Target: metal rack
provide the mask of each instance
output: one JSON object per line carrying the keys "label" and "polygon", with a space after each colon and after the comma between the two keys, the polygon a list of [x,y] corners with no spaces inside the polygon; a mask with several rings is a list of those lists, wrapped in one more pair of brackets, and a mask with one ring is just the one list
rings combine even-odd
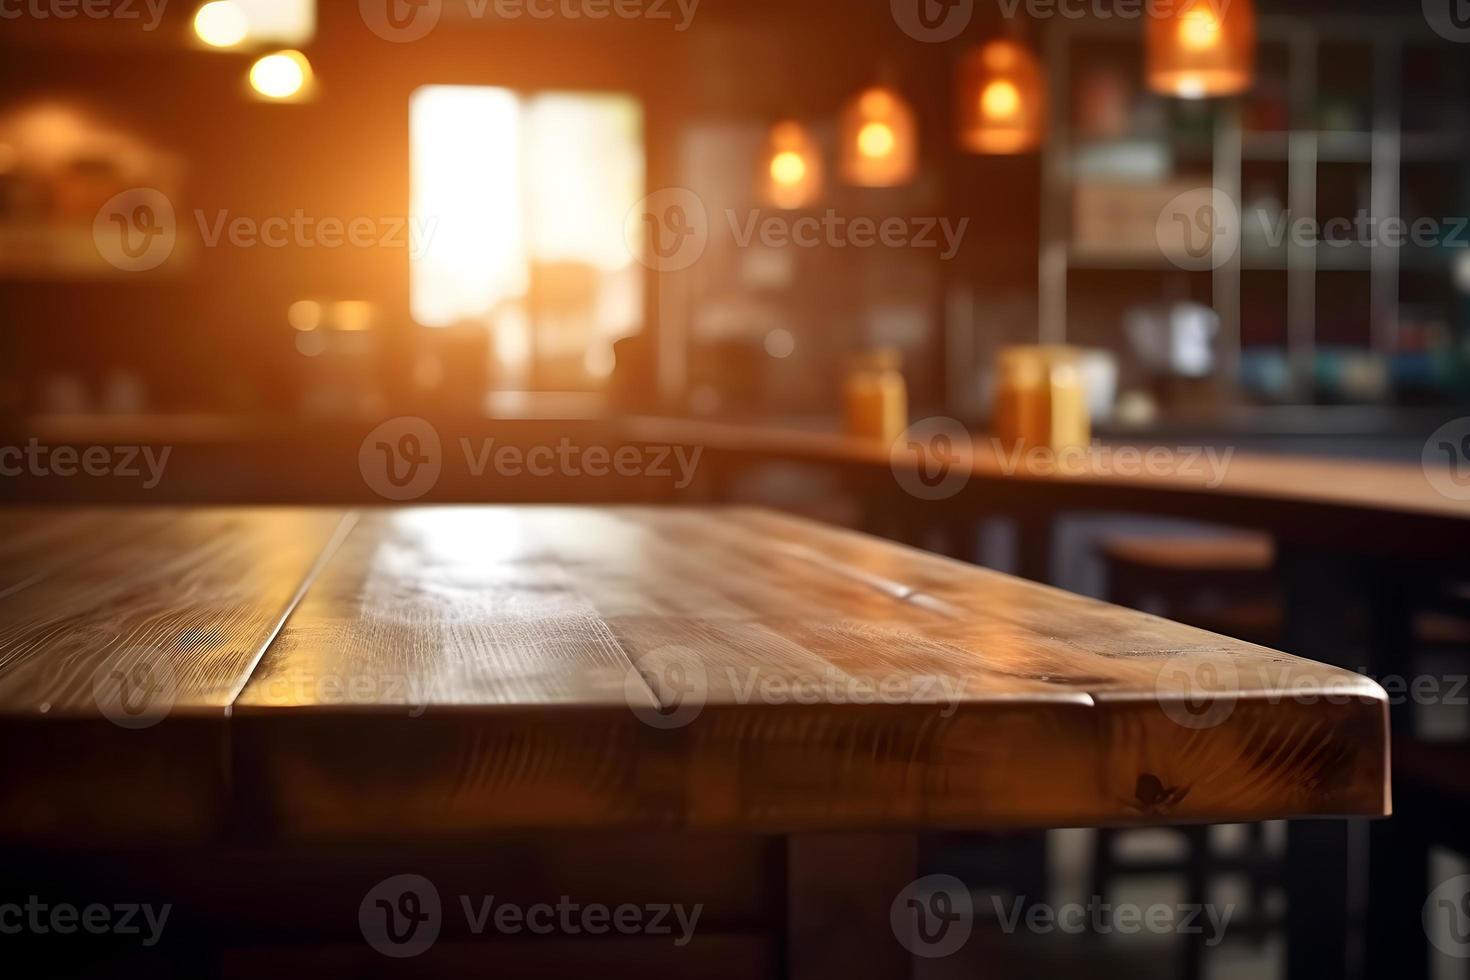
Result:
{"label": "metal rack", "polygon": [[[1217,102],[1210,160],[1214,187],[1228,195],[1239,215],[1246,213],[1242,193],[1243,162],[1284,162],[1287,169],[1287,212],[1293,220],[1318,220],[1318,172],[1322,163],[1359,163],[1369,168],[1369,213],[1377,220],[1400,214],[1403,159],[1452,160],[1466,145],[1461,133],[1406,134],[1401,130],[1402,72],[1405,46],[1437,40],[1422,24],[1398,21],[1333,18],[1329,21],[1284,18],[1261,20],[1258,43],[1284,48],[1288,59],[1287,88],[1291,128],[1283,132],[1249,132],[1244,129],[1240,98]],[[1243,246],[1210,273],[1212,303],[1221,320],[1219,351],[1222,375],[1238,388],[1241,373],[1242,273],[1279,271],[1286,276],[1286,353],[1295,404],[1314,402],[1319,271],[1360,271],[1369,278],[1369,349],[1386,358],[1399,348],[1401,247],[1346,248],[1291,240],[1269,250],[1249,249]],[[1188,276],[1159,255],[1156,260],[1095,250],[1080,252],[1072,246],[1073,164],[1076,146],[1071,120],[1071,83],[1077,41],[1139,38],[1137,22],[1063,21],[1052,25],[1044,40],[1044,56],[1052,92],[1052,119],[1042,161],[1039,340],[1044,343],[1067,342],[1070,273],[1077,269],[1151,269]],[[1319,92],[1319,61],[1324,45],[1347,43],[1371,49],[1371,126],[1364,132],[1318,130],[1315,110]]]}

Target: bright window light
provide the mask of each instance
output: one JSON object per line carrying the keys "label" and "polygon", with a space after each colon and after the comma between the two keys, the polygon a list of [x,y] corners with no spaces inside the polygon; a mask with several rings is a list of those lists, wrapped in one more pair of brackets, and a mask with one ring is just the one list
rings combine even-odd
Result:
{"label": "bright window light", "polygon": [[555,93],[522,96],[508,89],[465,86],[426,86],[415,91],[410,102],[411,204],[414,226],[423,229],[424,243],[411,257],[411,313],[425,327],[479,322],[491,330],[501,360],[577,361],[579,370],[595,378],[608,370],[612,340],[636,330],[642,319],[642,275],[624,241],[625,215],[645,193],[641,104],[622,95]]}

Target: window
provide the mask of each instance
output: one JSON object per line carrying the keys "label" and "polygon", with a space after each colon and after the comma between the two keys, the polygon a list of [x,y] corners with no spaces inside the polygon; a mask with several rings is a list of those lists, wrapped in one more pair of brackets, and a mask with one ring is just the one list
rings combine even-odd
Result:
{"label": "window", "polygon": [[643,113],[637,100],[616,94],[541,93],[527,97],[502,87],[426,86],[413,93],[410,106],[411,206],[415,228],[424,228],[424,240],[411,259],[411,311],[416,322],[429,327],[481,324],[490,330],[498,362],[507,373],[540,386],[587,388],[612,371],[611,342],[640,328],[643,312],[643,270],[624,244],[625,215],[644,194]]}

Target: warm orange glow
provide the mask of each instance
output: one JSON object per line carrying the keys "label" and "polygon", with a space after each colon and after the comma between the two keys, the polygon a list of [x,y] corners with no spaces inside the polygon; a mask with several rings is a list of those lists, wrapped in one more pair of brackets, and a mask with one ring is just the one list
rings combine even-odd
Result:
{"label": "warm orange glow", "polygon": [[315,330],[321,325],[323,317],[322,305],[318,302],[313,300],[299,300],[292,303],[288,309],[287,317],[289,325],[295,330],[305,332]]}
{"label": "warm orange glow", "polygon": [[860,186],[878,187],[899,185],[911,181],[917,169],[917,129],[912,110],[896,91],[878,85],[866,90],[853,99],[844,110],[841,123],[841,173],[847,182]]}
{"label": "warm orange glow", "polygon": [[251,67],[249,77],[250,87],[261,96],[274,101],[288,101],[298,99],[306,93],[312,78],[311,66],[303,54],[297,51],[281,51],[261,57]]}
{"label": "warm orange glow", "polygon": [[193,20],[193,26],[196,36],[204,43],[212,47],[228,48],[237,45],[248,37],[249,23],[245,13],[234,0],[214,0],[200,7]]}
{"label": "warm orange glow", "polygon": [[1196,0],[1171,14],[1150,18],[1147,28],[1147,82],[1152,91],[1177,97],[1196,98],[1236,95],[1248,89],[1253,81],[1255,49],[1255,14],[1252,0]]}
{"label": "warm orange glow", "polygon": [[761,158],[768,161],[760,193],[767,204],[784,209],[795,209],[811,205],[822,192],[822,163],[817,148],[805,129],[799,123],[788,120],[779,123],[772,128]]}
{"label": "warm orange glow", "polygon": [[797,184],[805,177],[807,170],[806,165],[799,154],[792,151],[785,151],[777,154],[773,159],[771,165],[771,176],[777,183],[788,186]]}
{"label": "warm orange glow", "polygon": [[1195,51],[1200,51],[1219,45],[1221,37],[1221,24],[1215,14],[1208,9],[1198,8],[1188,12],[1180,19],[1178,27],[1178,41],[1184,48]]}
{"label": "warm orange glow", "polygon": [[1004,80],[990,82],[985,88],[981,97],[982,114],[994,120],[1008,120],[1016,114],[1020,107],[1020,93],[1012,82]]}
{"label": "warm orange glow", "polygon": [[342,300],[332,303],[330,310],[330,325],[338,330],[352,332],[367,330],[373,325],[376,315],[376,308],[371,302],[359,300]]}
{"label": "warm orange glow", "polygon": [[1047,110],[1045,81],[1039,64],[1030,50],[1012,41],[996,40],[969,54],[960,67],[958,137],[961,146],[970,152],[988,154],[1016,154],[1035,151],[1044,139]]}
{"label": "warm orange glow", "polygon": [[892,153],[896,142],[892,128],[885,123],[875,122],[864,125],[858,136],[858,149],[863,156],[871,158],[880,158]]}

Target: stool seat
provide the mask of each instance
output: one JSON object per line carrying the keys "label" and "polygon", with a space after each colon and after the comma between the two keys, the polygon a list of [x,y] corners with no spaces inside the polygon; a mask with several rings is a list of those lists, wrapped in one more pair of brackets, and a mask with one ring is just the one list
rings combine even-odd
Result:
{"label": "stool seat", "polygon": [[1126,535],[1110,536],[1101,543],[1098,551],[1109,564],[1126,564],[1157,569],[1200,573],[1233,572],[1270,572],[1275,562],[1275,546],[1270,536],[1242,533],[1215,536],[1158,536]]}
{"label": "stool seat", "polygon": [[1147,610],[1196,627],[1266,645],[1277,645],[1284,617],[1279,585],[1275,571],[1275,546],[1270,536],[1252,533],[1188,535],[1111,535],[1101,541],[1097,550],[1105,568],[1109,601]]}

